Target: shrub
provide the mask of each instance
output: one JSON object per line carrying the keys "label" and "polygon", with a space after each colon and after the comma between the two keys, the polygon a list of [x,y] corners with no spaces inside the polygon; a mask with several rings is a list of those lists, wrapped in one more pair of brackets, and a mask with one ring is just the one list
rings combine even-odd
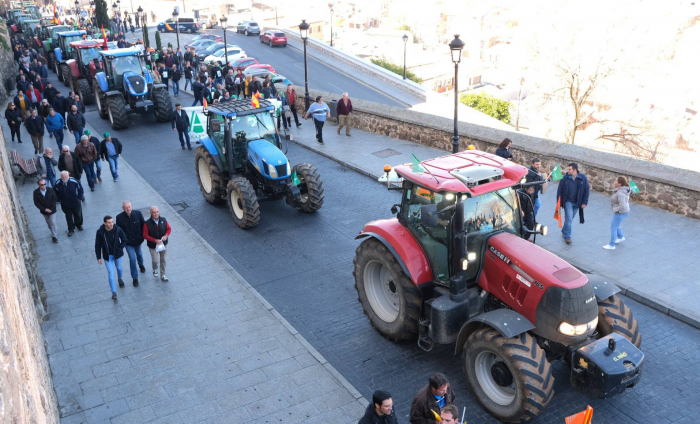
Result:
{"label": "shrub", "polygon": [[466,105],[482,112],[505,123],[510,123],[510,111],[511,103],[485,93],[471,93],[469,94],[462,94],[460,97],[460,102]]}

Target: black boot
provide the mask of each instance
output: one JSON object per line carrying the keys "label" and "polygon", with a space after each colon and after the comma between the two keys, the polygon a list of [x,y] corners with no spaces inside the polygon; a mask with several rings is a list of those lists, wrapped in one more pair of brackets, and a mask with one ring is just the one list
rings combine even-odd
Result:
{"label": "black boot", "polygon": [[133,285],[134,287],[138,287],[139,285],[138,279],[133,279]]}
{"label": "black boot", "polygon": [[125,285],[122,279],[118,279],[119,287],[122,288],[125,286]]}

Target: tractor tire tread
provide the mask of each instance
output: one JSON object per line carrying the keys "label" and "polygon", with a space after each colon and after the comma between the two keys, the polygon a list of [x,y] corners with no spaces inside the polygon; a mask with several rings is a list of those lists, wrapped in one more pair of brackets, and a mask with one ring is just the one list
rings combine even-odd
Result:
{"label": "tractor tire tread", "polygon": [[95,95],[88,81],[84,78],[77,79],[77,86],[79,93],[80,97],[86,105],[91,105],[95,103]]}
{"label": "tractor tire tread", "polygon": [[[100,118],[104,119],[108,119],[109,115],[107,109],[106,97],[100,88],[99,84],[96,80],[93,82],[94,88],[94,93],[95,102],[98,107],[97,108]],[[102,109],[98,106],[102,105]],[[98,102],[98,98],[101,100]]]}
{"label": "tractor tire tread", "polygon": [[127,128],[129,124],[125,105],[124,100],[120,95],[114,95],[106,98],[106,106],[112,116],[112,120],[111,124],[113,129],[118,130]]}
{"label": "tractor tire tread", "polygon": [[307,202],[301,204],[301,210],[308,213],[312,213],[318,211],[323,205],[325,196],[325,192],[320,174],[314,166],[308,163],[294,165],[293,172],[296,171],[298,176],[306,182],[307,194]]}
{"label": "tractor tire tread", "polygon": [[[222,179],[217,165],[212,156],[206,149],[204,146],[199,146],[195,151],[194,159],[195,169],[199,186],[204,198],[208,203],[216,205],[222,204],[224,200],[222,196],[225,185],[223,178]],[[212,186],[211,193],[206,193],[200,179],[198,163],[200,159],[205,159],[210,175]]]}
{"label": "tractor tire tread", "polygon": [[639,323],[635,318],[630,308],[626,306],[620,297],[614,295],[598,303],[599,314],[598,327],[599,334],[603,337],[615,332],[626,338],[638,348],[641,348],[642,336],[639,329]]}
{"label": "tractor tire tread", "polygon": [[70,70],[70,69],[67,65],[63,64],[60,67],[61,73],[63,78],[63,82],[66,87],[70,87],[72,90],[72,76]]}
{"label": "tractor tire tread", "polygon": [[[246,229],[251,228],[259,224],[260,220],[260,211],[258,199],[254,189],[250,182],[245,177],[237,176],[229,180],[227,187],[227,202],[231,213],[237,225],[241,228]],[[242,220],[238,220],[236,217],[230,202],[232,191],[236,190],[237,187],[242,202],[244,215]]]}
{"label": "tractor tire tread", "polygon": [[159,122],[167,122],[171,120],[173,107],[171,99],[167,90],[161,88],[159,89],[154,89],[153,94],[153,100],[156,119]]}

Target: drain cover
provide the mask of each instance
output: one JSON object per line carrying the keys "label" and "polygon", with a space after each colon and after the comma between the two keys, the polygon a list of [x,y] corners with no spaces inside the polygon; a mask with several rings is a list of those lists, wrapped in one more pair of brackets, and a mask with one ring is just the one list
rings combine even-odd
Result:
{"label": "drain cover", "polygon": [[402,153],[391,149],[386,149],[371,153],[378,157],[383,158],[387,158],[395,155],[399,155]]}
{"label": "drain cover", "polygon": [[187,203],[183,202],[179,202],[181,203],[171,203],[170,205],[174,208],[177,213],[180,213],[187,209],[189,207]]}

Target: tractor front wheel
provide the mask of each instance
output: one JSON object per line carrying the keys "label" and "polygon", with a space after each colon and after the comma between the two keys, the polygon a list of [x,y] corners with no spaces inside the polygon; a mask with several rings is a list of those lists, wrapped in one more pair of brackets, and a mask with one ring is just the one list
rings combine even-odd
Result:
{"label": "tractor front wheel", "polygon": [[374,328],[387,338],[396,341],[416,339],[418,332],[418,324],[422,298],[419,290],[403,271],[400,265],[390,251],[379,241],[375,239],[370,239],[363,242],[358,248],[353,262],[354,266],[353,272],[358,299],[362,306],[365,314]]}
{"label": "tractor front wheel", "polygon": [[109,116],[107,108],[106,98],[103,91],[101,89],[98,81],[94,81],[93,85],[94,89],[94,97],[96,105],[98,110],[99,116],[103,119],[107,119]]}
{"label": "tractor front wheel", "polygon": [[295,172],[300,182],[298,186],[301,194],[301,210],[308,213],[314,212],[320,209],[324,202],[324,190],[322,181],[319,173],[313,165],[306,163],[294,165],[293,172]]}
{"label": "tractor front wheel", "polygon": [[204,146],[199,146],[195,152],[195,168],[197,175],[200,189],[205,199],[208,203],[217,205],[223,203],[222,195],[222,191],[224,184],[220,171],[212,155],[208,152]]}
{"label": "tractor front wheel", "polygon": [[642,336],[639,330],[639,325],[632,312],[616,294],[606,299],[598,302],[599,317],[598,322],[598,333],[602,338],[612,333],[616,333],[626,338],[639,349],[641,346],[642,340]]}
{"label": "tractor front wheel", "polygon": [[66,87],[71,87],[72,85],[72,75],[68,66],[64,64],[60,66],[61,70],[61,73],[63,78],[63,82]]}
{"label": "tractor front wheel", "polygon": [[95,96],[94,92],[91,88],[88,81],[84,78],[77,79],[77,90],[80,97],[86,105],[90,105],[95,103]]}
{"label": "tractor front wheel", "polygon": [[59,81],[63,81],[63,77],[62,72],[60,65],[60,63],[56,60],[54,58],[53,69],[55,74],[56,74]]}
{"label": "tractor front wheel", "polygon": [[235,223],[241,228],[245,229],[254,227],[260,222],[260,214],[259,205],[255,191],[250,183],[246,178],[238,176],[229,181],[227,187],[227,202]]}
{"label": "tractor front wheel", "polygon": [[464,368],[467,380],[477,400],[485,410],[502,422],[513,423],[530,420],[538,415],[547,405],[553,397],[554,378],[552,374],[552,368],[543,349],[539,347],[535,338],[525,332],[508,340],[497,331],[489,327],[483,327],[470,335],[464,346],[463,355]]}
{"label": "tractor front wheel", "polygon": [[154,89],[153,94],[154,111],[157,122],[166,122],[170,121],[173,109],[171,100],[167,89],[160,88],[162,89]]}
{"label": "tractor front wheel", "polygon": [[120,129],[124,129],[128,127],[128,120],[125,103],[123,98],[119,95],[114,95],[106,98],[106,103],[108,115],[112,128],[116,130]]}
{"label": "tractor front wheel", "polygon": [[51,52],[49,52],[47,56],[47,67],[53,69],[54,69],[55,57],[55,53]]}

